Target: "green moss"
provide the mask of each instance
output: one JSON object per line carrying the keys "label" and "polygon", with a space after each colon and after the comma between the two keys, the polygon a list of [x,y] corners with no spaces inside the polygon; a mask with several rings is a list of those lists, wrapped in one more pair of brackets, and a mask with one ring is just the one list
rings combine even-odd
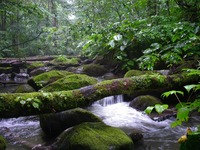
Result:
{"label": "green moss", "polygon": [[6,148],[6,141],[3,136],[0,135],[0,150],[5,150]]}
{"label": "green moss", "polygon": [[12,67],[0,67],[0,73],[11,73],[12,71]]}
{"label": "green moss", "polygon": [[56,65],[66,65],[70,64],[74,65],[78,64],[80,60],[77,58],[68,58],[64,55],[60,55],[58,56],[50,62]]}
{"label": "green moss", "polygon": [[39,61],[36,61],[32,63],[27,66],[28,69],[32,69],[42,67],[46,66],[45,65],[43,62]]}
{"label": "green moss", "polygon": [[126,72],[127,73],[123,76],[126,77],[138,76],[146,74],[149,75],[157,73],[156,71],[148,71],[134,70],[128,70],[130,71]]}
{"label": "green moss", "polygon": [[76,89],[86,86],[90,85],[95,84],[97,83],[97,79],[88,76],[83,74],[71,74],[73,75],[69,75],[58,80],[48,85],[41,89],[43,91],[53,92],[54,91],[61,91],[66,90],[64,91]]}
{"label": "green moss", "polygon": [[133,143],[131,139],[121,130],[120,129],[108,126],[103,123],[91,123],[87,122],[89,123],[83,123],[74,127],[74,128],[61,135],[61,140],[56,143],[58,145],[58,149],[79,150],[107,150],[111,149],[120,150],[129,150],[133,149]]}
{"label": "green moss", "polygon": [[34,77],[27,82],[33,87],[37,86],[36,89],[39,89],[47,85],[48,84],[49,84],[65,76],[72,74],[71,72],[65,71],[60,71],[55,70],[47,72],[46,72]]}
{"label": "green moss", "polygon": [[105,67],[101,65],[97,64],[87,64],[89,65],[84,65],[83,68],[83,72],[88,75],[93,76],[101,76],[107,72],[107,68],[106,70]]}

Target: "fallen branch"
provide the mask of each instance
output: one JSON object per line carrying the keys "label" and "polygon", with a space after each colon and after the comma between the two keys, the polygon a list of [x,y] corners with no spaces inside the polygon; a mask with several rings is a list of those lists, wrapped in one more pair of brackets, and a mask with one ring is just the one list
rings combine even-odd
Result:
{"label": "fallen branch", "polygon": [[164,88],[168,90],[174,89],[176,87],[181,87],[187,84],[197,83],[199,80],[199,76],[189,76],[183,72],[182,74],[170,75],[171,76],[157,75],[147,75],[139,76],[128,78],[123,78],[111,80],[103,81],[94,85],[84,87],[76,90],[47,93],[40,92],[21,94],[23,93],[9,94],[0,94],[0,118],[16,117],[20,116],[35,115],[44,113],[57,112],[74,108],[79,107],[85,107],[102,98],[113,95],[126,94],[131,94],[139,90],[155,89]]}

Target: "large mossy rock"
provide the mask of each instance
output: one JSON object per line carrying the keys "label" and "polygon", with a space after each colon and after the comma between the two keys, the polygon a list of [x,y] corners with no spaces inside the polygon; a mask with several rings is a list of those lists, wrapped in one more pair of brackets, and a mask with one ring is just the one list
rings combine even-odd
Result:
{"label": "large mossy rock", "polygon": [[0,135],[0,150],[5,150],[6,148],[6,141],[4,137]]}
{"label": "large mossy rock", "polygon": [[107,70],[103,65],[95,64],[90,64],[86,65],[83,65],[83,71],[82,69],[83,73],[84,73],[90,76],[95,76],[95,77],[104,75],[107,71]]}
{"label": "large mossy rock", "polygon": [[27,63],[26,68],[27,66],[28,72],[29,72],[33,70],[38,68],[45,67],[45,63],[41,61],[35,61]]}
{"label": "large mossy rock", "polygon": [[66,129],[73,126],[80,124],[84,122],[101,122],[101,119],[94,115],[90,112],[80,108],[76,108],[76,109],[69,110],[58,113],[53,113],[40,115],[40,125],[42,129],[46,134],[47,135],[52,136],[54,137],[58,135]]}
{"label": "large mossy rock", "polygon": [[51,70],[53,71],[46,72],[32,78],[28,80],[28,84],[31,85],[34,89],[38,90],[47,85],[53,82],[54,82],[59,79],[68,75],[72,74],[71,72],[65,71]]}
{"label": "large mossy rock", "polygon": [[66,58],[68,57],[64,55],[60,55],[58,56],[51,61],[50,64],[57,66],[58,65],[71,66],[75,66],[79,64],[80,60],[79,58]]}
{"label": "large mossy rock", "polygon": [[49,92],[60,91],[64,91],[76,89],[86,86],[90,85],[95,84],[97,83],[97,79],[88,76],[83,74],[71,74],[73,75],[69,75],[58,80],[48,85],[41,89],[42,91]]}
{"label": "large mossy rock", "polygon": [[[125,73],[124,77],[130,77],[144,75],[144,74],[151,75],[159,72],[156,71],[148,71],[134,70],[129,70],[129,71]],[[160,74],[161,73],[159,73],[159,74]]]}
{"label": "large mossy rock", "polygon": [[138,110],[143,111],[149,106],[154,106],[156,104],[162,104],[162,102],[157,98],[153,96],[149,95],[141,95],[143,96],[139,96],[135,98],[130,102],[129,106]]}
{"label": "large mossy rock", "polygon": [[53,145],[54,149],[65,150],[133,150],[133,143],[129,136],[128,136],[121,130],[117,128],[111,127],[100,122],[96,123],[92,123],[86,122],[88,123],[83,123],[63,132],[59,137],[57,142]]}

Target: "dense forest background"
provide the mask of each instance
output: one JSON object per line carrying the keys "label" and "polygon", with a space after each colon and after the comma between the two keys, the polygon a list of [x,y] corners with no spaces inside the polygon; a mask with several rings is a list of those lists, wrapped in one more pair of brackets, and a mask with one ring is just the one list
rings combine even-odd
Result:
{"label": "dense forest background", "polygon": [[122,69],[127,70],[131,69],[136,65],[143,69],[153,70],[157,62],[163,62],[169,67],[177,63],[182,60],[195,59],[199,60],[200,34],[200,0],[100,0],[11,0],[0,0],[0,57],[14,57],[21,58],[29,56],[44,55],[79,55],[88,56],[93,58],[97,56],[108,56],[114,60],[121,62]]}

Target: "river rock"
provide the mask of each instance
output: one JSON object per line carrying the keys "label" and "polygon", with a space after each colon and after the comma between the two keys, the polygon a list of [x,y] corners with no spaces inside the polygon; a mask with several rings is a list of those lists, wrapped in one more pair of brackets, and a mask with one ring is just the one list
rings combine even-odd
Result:
{"label": "river rock", "polygon": [[62,149],[69,150],[132,150],[133,148],[133,143],[130,137],[127,135],[120,129],[113,127],[107,125],[101,122],[86,122],[88,123],[83,123],[72,128],[64,131],[58,138],[57,142],[55,142],[52,146],[52,150]]}
{"label": "river rock", "polygon": [[137,143],[138,143],[138,144],[143,142],[143,135],[141,133],[137,132],[133,131],[135,132],[130,133],[129,135],[132,140],[134,143],[134,144]]}
{"label": "river rock", "polygon": [[143,111],[149,106],[154,106],[156,104],[162,104],[162,102],[157,98],[153,96],[149,95],[141,95],[143,96],[139,96],[135,98],[130,102],[129,106],[138,110]]}
{"label": "river rock", "polygon": [[49,67],[39,67],[41,68],[37,68],[31,71],[30,72],[30,76],[36,76],[43,73],[48,72],[50,70]]}
{"label": "river rock", "polygon": [[[129,77],[138,76],[146,74],[150,75],[158,73],[157,71],[148,71],[134,70],[129,70],[129,71],[125,73],[124,77]],[[159,74],[160,74],[160,73],[159,72]]]}
{"label": "river rock", "polygon": [[28,84],[21,84],[23,85],[19,85],[14,92],[15,93],[28,93],[35,92],[35,89]]}
{"label": "river rock", "polygon": [[83,74],[71,74],[73,75],[69,75],[58,80],[48,85],[41,89],[41,90],[46,92],[63,91],[72,90],[80,88],[86,86],[90,85],[95,84],[97,83],[97,79],[93,77],[88,76]]}
{"label": "river rock", "polygon": [[84,73],[90,76],[95,76],[96,77],[104,75],[107,71],[107,70],[103,65],[95,64],[86,64],[88,65],[83,65],[83,73]]}
{"label": "river rock", "polygon": [[58,135],[63,131],[68,128],[79,124],[85,122],[101,122],[101,119],[94,115],[90,112],[80,108],[75,108],[77,109],[73,109],[65,111],[58,113],[44,114],[40,116],[40,125],[42,129],[47,135],[52,136],[54,137]]}
{"label": "river rock", "polygon": [[4,137],[0,135],[0,150],[5,150],[6,148],[6,141]]}
{"label": "river rock", "polygon": [[47,85],[53,82],[54,82],[59,79],[68,75],[72,74],[72,73],[67,71],[63,71],[51,70],[53,71],[46,72],[39,75],[35,76],[28,80],[28,84],[34,88],[34,89],[38,90]]}

